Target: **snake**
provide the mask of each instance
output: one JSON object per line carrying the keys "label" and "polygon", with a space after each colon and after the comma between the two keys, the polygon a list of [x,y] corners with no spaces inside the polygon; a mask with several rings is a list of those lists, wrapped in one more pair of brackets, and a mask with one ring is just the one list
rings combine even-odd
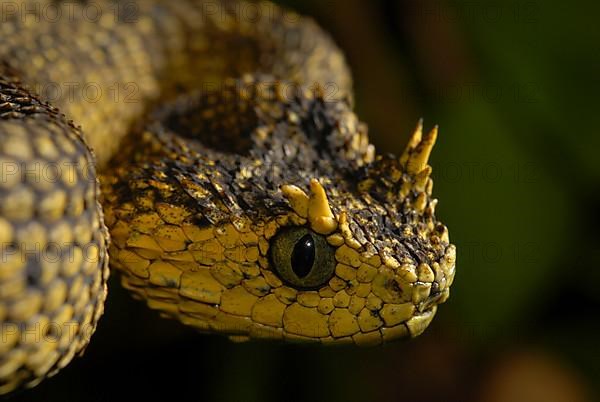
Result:
{"label": "snake", "polygon": [[439,305],[447,300],[455,271],[456,247],[450,243],[447,227],[436,218],[429,158],[438,134],[437,126],[426,133],[420,120],[401,156],[377,152],[369,140],[368,127],[355,115],[350,68],[333,39],[312,19],[267,2],[189,0],[124,2],[60,2],[45,0],[22,0],[1,3],[0,49],[0,273],[0,394],[33,386],[62,369],[85,350],[104,310],[109,271],[117,272],[122,286],[159,313],[205,333],[223,334],[234,341],[259,340],[321,344],[371,346],[420,335],[431,322]]}

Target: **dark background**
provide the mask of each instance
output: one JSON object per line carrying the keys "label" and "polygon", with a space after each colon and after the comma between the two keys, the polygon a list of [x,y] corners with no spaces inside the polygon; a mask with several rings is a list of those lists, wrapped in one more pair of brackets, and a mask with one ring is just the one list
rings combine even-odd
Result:
{"label": "dark background", "polygon": [[600,145],[598,104],[600,32],[598,27],[599,3],[581,4],[556,0],[517,1],[371,0],[288,0],[280,2],[316,18],[336,39],[346,53],[355,75],[358,115],[370,125],[372,139],[378,148],[400,153],[419,117],[424,117],[427,128],[440,124],[440,138],[432,158],[439,217],[449,226],[451,239],[458,247],[457,275],[450,300],[440,308],[432,326],[419,338],[374,349],[326,348],[258,343],[234,344],[221,337],[199,335],[175,322],[163,320],[127,296],[113,276],[106,314],[84,357],[33,390],[15,396],[10,400],[65,401],[106,401],[129,396],[132,400],[321,401],[392,401],[573,402],[597,400],[600,377],[599,324],[600,243]]}

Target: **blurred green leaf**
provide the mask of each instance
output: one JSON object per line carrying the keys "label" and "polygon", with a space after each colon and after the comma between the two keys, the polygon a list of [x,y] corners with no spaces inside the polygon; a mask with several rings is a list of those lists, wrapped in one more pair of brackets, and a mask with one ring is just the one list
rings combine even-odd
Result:
{"label": "blurred green leaf", "polygon": [[564,235],[571,230],[569,223],[569,200],[558,184],[550,177],[536,158],[528,154],[510,134],[514,127],[507,126],[498,118],[494,107],[481,99],[474,98],[455,104],[448,104],[441,112],[440,122],[442,129],[434,163],[435,194],[441,198],[437,214],[450,228],[451,240],[458,245],[457,274],[450,303],[458,320],[474,327],[475,334],[483,337],[492,336],[501,328],[509,328],[528,312],[532,302],[541,295],[546,287],[559,277],[558,266],[554,263],[565,251]]}

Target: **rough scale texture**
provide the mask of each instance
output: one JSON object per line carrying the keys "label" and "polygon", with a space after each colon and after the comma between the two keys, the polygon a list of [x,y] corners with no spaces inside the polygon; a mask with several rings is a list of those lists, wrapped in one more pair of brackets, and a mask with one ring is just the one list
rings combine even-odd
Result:
{"label": "rough scale texture", "polygon": [[107,236],[98,199],[98,189],[90,151],[81,140],[80,132],[52,107],[42,103],[20,87],[8,68],[0,67],[0,142],[0,256],[0,393],[8,393],[24,381],[32,385],[68,364],[74,355],[85,348],[103,310],[108,273]]}
{"label": "rough scale texture", "polygon": [[[111,265],[122,273],[122,284],[158,311],[202,331],[224,333],[237,340],[251,338],[370,345],[422,333],[433,317],[438,304],[446,300],[454,276],[455,252],[445,227],[436,220],[428,160],[438,129],[424,136],[420,124],[401,158],[376,155],[365,128],[352,111],[351,79],[343,57],[329,37],[312,22],[267,3],[164,0],[141,2],[132,8],[94,2],[95,15],[86,6],[34,1],[18,2],[0,26],[0,157],[3,180],[0,184],[0,239],[3,246],[0,267],[0,318],[4,337],[9,330],[13,341],[0,345],[0,394],[24,384],[32,386],[65,365],[84,348],[102,312],[107,274],[106,233],[98,198],[94,159],[87,146],[95,152],[102,175],[102,205],[112,240],[109,250]],[[279,275],[271,257],[272,239],[290,226],[303,226],[325,239],[334,257],[331,276],[309,289],[293,286]],[[56,323],[75,322],[75,331],[56,339]],[[59,180],[51,183],[43,167],[59,165]],[[30,341],[24,334],[33,324],[43,341]],[[83,127],[83,132],[67,121],[54,107]],[[12,165],[29,174],[9,174]],[[57,243],[57,255],[42,252]],[[33,166],[41,166],[37,176],[30,174]]]}

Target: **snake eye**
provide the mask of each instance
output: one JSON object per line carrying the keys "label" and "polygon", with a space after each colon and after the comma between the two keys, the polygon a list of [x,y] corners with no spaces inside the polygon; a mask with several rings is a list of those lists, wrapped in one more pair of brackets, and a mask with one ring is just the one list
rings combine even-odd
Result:
{"label": "snake eye", "polygon": [[335,266],[334,250],[323,237],[304,227],[291,227],[280,230],[272,240],[270,251],[271,261],[280,277],[289,284],[295,287],[308,289],[321,287],[334,275]]}

